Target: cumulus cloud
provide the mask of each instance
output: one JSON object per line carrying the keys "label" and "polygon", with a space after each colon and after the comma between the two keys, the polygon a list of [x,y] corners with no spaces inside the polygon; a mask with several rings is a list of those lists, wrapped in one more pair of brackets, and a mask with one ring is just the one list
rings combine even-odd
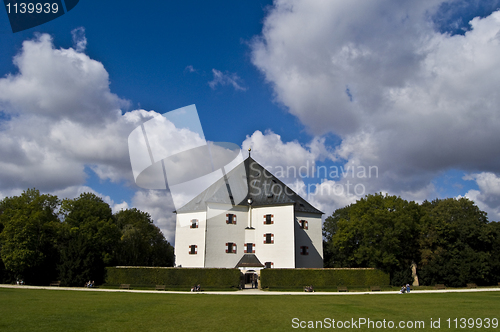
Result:
{"label": "cumulus cloud", "polygon": [[500,172],[500,137],[497,129],[500,124],[500,98],[497,90],[500,80],[500,12],[491,12],[483,18],[477,17],[470,21],[470,31],[454,35],[438,29],[432,19],[442,11],[444,1],[406,2],[387,0],[337,2],[333,1],[280,0],[275,2],[264,22],[263,33],[252,42],[252,60],[272,86],[278,100],[312,132],[317,135],[332,132],[340,136],[342,141],[335,151],[335,156],[346,160],[347,165],[378,165],[381,180],[375,186],[378,190],[418,197],[435,192],[430,183],[438,175],[451,168],[469,171],[478,170],[493,172]]}
{"label": "cumulus cloud", "polygon": [[484,211],[488,213],[488,217],[490,221],[494,220],[496,221],[500,220],[500,177],[493,173],[489,172],[483,172],[479,173],[474,173],[464,176],[464,180],[475,181],[479,190],[473,189],[469,190],[464,196],[472,200]]}
{"label": "cumulus cloud", "polygon": [[0,105],[3,115],[0,123],[0,198],[21,194],[23,190],[34,187],[43,192],[49,192],[61,198],[74,198],[85,192],[91,192],[101,197],[110,205],[114,212],[134,206],[151,213],[166,233],[171,235],[173,225],[166,225],[173,221],[158,211],[161,204],[158,194],[138,192],[132,201],[137,206],[124,201],[116,203],[111,197],[98,192],[85,184],[88,176],[85,171],[91,169],[100,178],[125,185],[134,183],[130,162],[127,139],[133,129],[159,114],[153,111],[136,110],[122,114],[121,108],[129,104],[110,91],[108,74],[101,63],[84,54],[85,38],[83,28],[72,31],[76,49],[55,49],[51,36],[44,34],[38,35],[32,40],[25,41],[19,53],[13,60],[19,71],[0,78]]}
{"label": "cumulus cloud", "polygon": [[240,85],[242,80],[241,79],[236,73],[232,73],[226,72],[224,73],[216,69],[212,69],[213,76],[213,80],[208,82],[209,86],[214,90],[216,89],[218,85],[224,86],[228,85],[232,86],[236,90],[245,91],[248,89],[247,88]]}
{"label": "cumulus cloud", "polygon": [[13,114],[30,114],[45,117],[54,121],[66,119],[86,125],[95,125],[115,120],[121,113],[120,108],[127,105],[126,101],[111,93],[109,87],[109,75],[100,62],[90,59],[87,55],[78,52],[71,48],[67,49],[55,49],[51,37],[46,34],[41,34],[34,39],[23,42],[22,50],[13,60],[18,69],[18,73],[8,75],[0,80],[0,105],[4,111]]}
{"label": "cumulus cloud", "polygon": [[56,121],[42,116],[22,114],[11,119],[0,132],[0,152],[3,156],[0,162],[0,190],[35,187],[43,191],[50,191],[85,183],[87,177],[84,167],[89,166],[102,180],[133,182],[127,144],[127,137],[130,132],[137,124],[138,112],[148,116],[151,112],[136,110],[119,117],[113,122],[92,127],[67,120]]}
{"label": "cumulus cloud", "polygon": [[286,167],[287,166],[297,168],[308,165],[312,166],[316,160],[322,160],[334,158],[333,154],[325,145],[325,138],[314,137],[310,143],[304,146],[297,141],[287,142],[283,142],[280,135],[276,134],[270,130],[263,133],[257,129],[251,136],[247,136],[242,145],[243,150],[253,149],[251,153],[254,159],[264,166],[275,167],[279,165]]}

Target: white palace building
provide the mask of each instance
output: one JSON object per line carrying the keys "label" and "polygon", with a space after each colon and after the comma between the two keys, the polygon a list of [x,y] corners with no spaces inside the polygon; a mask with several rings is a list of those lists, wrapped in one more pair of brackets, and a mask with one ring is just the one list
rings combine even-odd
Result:
{"label": "white palace building", "polygon": [[[175,241],[176,266],[183,267],[210,268],[240,268],[241,272],[258,271],[263,268],[323,268],[323,261],[321,212],[298,195],[249,156],[247,159],[177,211]],[[234,202],[237,195],[242,202]]]}

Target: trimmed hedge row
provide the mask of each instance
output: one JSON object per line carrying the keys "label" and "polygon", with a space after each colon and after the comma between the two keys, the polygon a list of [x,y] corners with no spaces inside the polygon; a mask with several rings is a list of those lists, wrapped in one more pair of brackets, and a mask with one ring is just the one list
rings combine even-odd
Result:
{"label": "trimmed hedge row", "polygon": [[204,287],[229,288],[238,288],[240,279],[240,269],[197,268],[160,268],[138,267],[107,267],[106,284],[113,284],[151,285],[163,285],[177,287],[191,287],[194,285],[200,284]]}
{"label": "trimmed hedge row", "polygon": [[367,268],[365,269],[352,269],[332,268],[330,269],[263,269],[260,274],[262,288],[301,288],[306,285],[312,285],[315,287],[326,287],[328,288],[340,286],[355,286],[390,285],[390,278],[388,274],[376,269]]}

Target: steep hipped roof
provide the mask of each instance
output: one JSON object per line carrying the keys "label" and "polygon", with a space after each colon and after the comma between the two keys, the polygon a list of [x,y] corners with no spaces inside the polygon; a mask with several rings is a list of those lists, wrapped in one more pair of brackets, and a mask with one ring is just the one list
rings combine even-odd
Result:
{"label": "steep hipped roof", "polygon": [[244,267],[263,267],[266,266],[262,264],[256,256],[255,254],[244,254],[240,260],[235,267],[235,268]]}
{"label": "steep hipped roof", "polygon": [[206,210],[206,203],[218,203],[245,206],[249,205],[247,199],[252,197],[252,207],[258,207],[276,205],[283,205],[294,204],[295,211],[323,214],[282,182],[253,159],[249,156],[247,159],[213,184],[185,205],[176,211],[178,213],[202,211]]}

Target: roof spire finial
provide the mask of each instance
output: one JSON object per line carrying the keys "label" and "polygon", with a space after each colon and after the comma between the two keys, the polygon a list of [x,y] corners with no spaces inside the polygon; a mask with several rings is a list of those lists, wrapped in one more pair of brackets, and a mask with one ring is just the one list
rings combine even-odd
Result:
{"label": "roof spire finial", "polygon": [[251,153],[251,148],[248,148],[249,157],[250,159]]}

